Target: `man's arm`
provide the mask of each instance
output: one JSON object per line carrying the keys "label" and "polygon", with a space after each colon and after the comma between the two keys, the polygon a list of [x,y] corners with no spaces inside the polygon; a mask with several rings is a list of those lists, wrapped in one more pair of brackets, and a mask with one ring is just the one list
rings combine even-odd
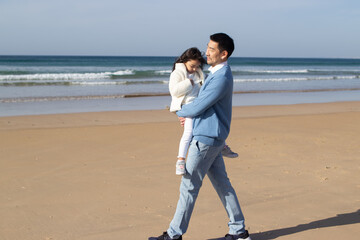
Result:
{"label": "man's arm", "polygon": [[229,80],[223,76],[219,78],[208,79],[208,84],[204,85],[204,89],[200,93],[198,97],[192,102],[181,107],[183,108],[175,113],[180,117],[194,117],[199,115],[205,111],[218,101],[226,93],[228,86]]}

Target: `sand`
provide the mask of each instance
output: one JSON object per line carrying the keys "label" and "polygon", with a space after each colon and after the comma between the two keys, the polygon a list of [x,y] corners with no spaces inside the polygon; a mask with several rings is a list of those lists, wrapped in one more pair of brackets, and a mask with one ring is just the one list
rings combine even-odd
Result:
{"label": "sand", "polygon": [[[57,240],[70,239],[83,240],[146,239],[150,236],[156,236],[166,230],[173,215],[178,198],[180,177],[175,175],[175,163],[178,144],[182,130],[175,115],[165,110],[152,111],[130,111],[32,116],[0,117],[0,239],[5,240]],[[359,239],[360,232],[360,102],[342,102],[336,103],[271,106],[234,107],[231,132],[227,142],[240,156],[235,159],[225,159],[229,176],[237,193],[253,240],[282,239],[300,240]],[[183,239],[218,239],[227,233],[227,216],[207,177],[198,198],[188,231]]]}

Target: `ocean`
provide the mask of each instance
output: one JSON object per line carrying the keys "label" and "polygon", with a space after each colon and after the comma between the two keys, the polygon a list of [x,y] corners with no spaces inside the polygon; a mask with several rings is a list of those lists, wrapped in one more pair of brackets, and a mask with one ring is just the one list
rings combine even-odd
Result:
{"label": "ocean", "polygon": [[[168,91],[168,83],[173,63],[176,57],[120,57],[98,56],[0,56],[0,116],[12,116],[21,115],[84,112],[93,112],[127,110],[165,109],[170,103],[170,97]],[[305,103],[347,101],[360,101],[360,59],[321,59],[285,58],[257,58],[233,57],[228,60],[234,75],[234,106]],[[204,71],[208,73],[206,65]]]}

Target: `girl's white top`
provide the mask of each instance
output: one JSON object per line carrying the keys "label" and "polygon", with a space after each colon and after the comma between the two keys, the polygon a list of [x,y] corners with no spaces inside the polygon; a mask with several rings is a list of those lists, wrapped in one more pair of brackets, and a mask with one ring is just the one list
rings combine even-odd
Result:
{"label": "girl's white top", "polygon": [[[193,74],[189,75],[187,71],[184,63],[175,63],[175,70],[171,73],[169,83],[169,88],[172,99],[170,107],[170,111],[173,112],[180,110],[182,105],[192,102],[198,95],[200,88],[204,81],[204,75],[201,69],[199,69]],[[191,84],[190,79],[193,79],[194,85]]]}

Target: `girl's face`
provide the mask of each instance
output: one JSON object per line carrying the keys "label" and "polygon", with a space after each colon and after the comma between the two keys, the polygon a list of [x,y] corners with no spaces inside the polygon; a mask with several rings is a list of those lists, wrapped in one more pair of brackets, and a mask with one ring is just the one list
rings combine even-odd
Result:
{"label": "girl's face", "polygon": [[188,73],[192,74],[195,73],[200,66],[201,64],[199,60],[190,60],[184,63],[186,67]]}

